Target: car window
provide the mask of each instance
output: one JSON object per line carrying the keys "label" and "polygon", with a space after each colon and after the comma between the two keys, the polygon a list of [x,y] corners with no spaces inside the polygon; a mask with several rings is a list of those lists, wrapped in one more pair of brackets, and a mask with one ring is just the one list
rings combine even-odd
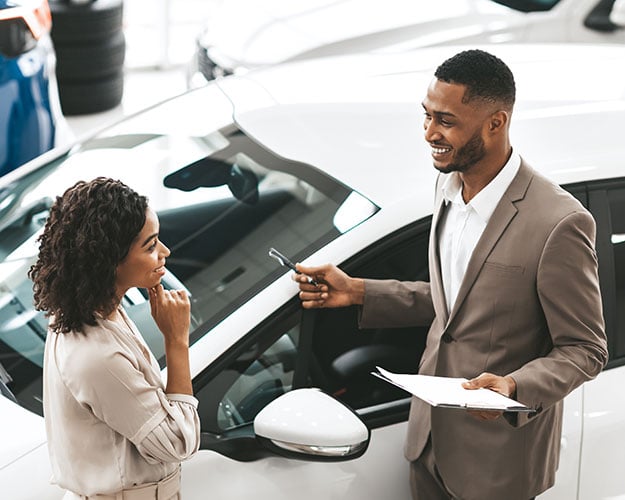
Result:
{"label": "car window", "polygon": [[621,358],[625,357],[625,188],[610,190],[608,193],[608,198],[610,214],[610,241],[612,248],[614,263],[615,305],[615,340],[613,344],[613,351],[610,355],[614,358]]}
{"label": "car window", "polygon": [[605,322],[605,328],[608,342],[609,360],[607,369],[622,365],[625,361],[625,219],[623,215],[625,208],[625,179],[618,178],[609,180],[590,183],[586,186],[589,207],[597,224],[596,245],[599,267],[599,274]]}
{"label": "car window", "polygon": [[217,427],[222,430],[229,430],[252,421],[258,412],[274,399],[292,389],[295,366],[297,339],[297,327],[282,334],[279,338],[260,353],[251,364],[241,371],[239,376],[233,384],[228,388],[219,404],[217,415]]}
{"label": "car window", "polygon": [[625,182],[622,178],[612,181],[592,184],[589,192],[590,208],[597,222],[597,249],[599,261],[599,271],[610,360],[608,367],[621,364],[625,358],[625,216]]}
{"label": "car window", "polygon": [[[228,102],[221,111],[214,106],[206,124],[180,127],[175,124],[185,124],[186,113],[195,112],[192,103],[177,102],[166,113],[155,107],[153,119],[141,115],[136,129],[126,122],[82,144],[66,155],[19,179],[0,191],[0,364],[0,376],[25,407],[41,413],[41,371],[47,319],[33,308],[32,285],[26,273],[36,259],[37,243],[53,199],[77,180],[106,175],[120,179],[147,197],[160,218],[160,238],[171,250],[163,283],[166,288],[186,288],[191,296],[192,320],[191,343],[195,342],[231,313],[277,278],[289,271],[267,255],[272,246],[298,262],[373,215],[379,208],[361,195],[312,166],[283,158],[266,149],[234,124],[220,125],[232,116]],[[162,336],[151,319],[146,291],[133,289],[124,297],[124,306],[161,364],[165,364]]]}
{"label": "car window", "polygon": [[211,366],[194,380],[194,393],[199,401],[198,410],[200,417],[202,431],[220,435],[251,423],[260,410],[275,398],[289,391],[293,388],[296,367],[299,357],[301,323],[302,311],[295,298],[253,332],[248,335],[242,344],[235,347],[224,362],[218,362]]}
{"label": "car window", "polygon": [[[295,387],[306,386],[318,387],[357,410],[362,410],[393,401],[404,400],[408,397],[407,393],[370,375],[377,364],[391,370],[416,373],[425,344],[427,328],[371,329],[358,329],[357,308],[324,309],[316,311],[302,311],[298,298],[294,299],[246,337],[245,342],[233,349],[227,356],[228,361],[218,362],[195,380],[195,393],[199,400],[199,411],[203,431],[218,434],[250,424],[259,411],[272,400]],[[371,278],[393,278],[401,280],[428,280],[428,245],[430,218],[410,225],[374,244],[341,266],[351,274]]]}
{"label": "car window", "polygon": [[[317,310],[312,343],[311,381],[358,411],[409,397],[406,393],[370,375],[377,365],[392,371],[407,373],[417,373],[427,334],[428,327],[360,329],[358,325],[358,307]],[[375,279],[394,279],[405,281],[429,281],[428,262],[428,247],[431,218],[423,220],[412,224],[377,242],[341,266],[351,275]]]}

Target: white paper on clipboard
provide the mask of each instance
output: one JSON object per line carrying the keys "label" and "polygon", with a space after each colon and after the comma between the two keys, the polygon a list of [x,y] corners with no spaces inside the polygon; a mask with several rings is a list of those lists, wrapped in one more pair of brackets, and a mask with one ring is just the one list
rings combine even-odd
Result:
{"label": "white paper on clipboard", "polygon": [[397,374],[376,366],[377,372],[371,372],[374,376],[403,389],[433,406],[440,407],[455,408],[475,410],[491,410],[511,412],[533,412],[534,410],[515,400],[491,390],[483,388],[475,389],[464,389],[461,384],[468,380],[464,378],[456,378],[411,374]]}

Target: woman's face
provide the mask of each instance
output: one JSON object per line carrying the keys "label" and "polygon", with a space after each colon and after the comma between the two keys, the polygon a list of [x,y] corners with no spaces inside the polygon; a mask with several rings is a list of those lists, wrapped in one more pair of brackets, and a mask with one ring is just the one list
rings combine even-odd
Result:
{"label": "woman's face", "polygon": [[152,209],[148,208],[146,212],[146,218],[143,228],[132,244],[126,258],[117,266],[116,275],[116,288],[118,297],[122,297],[131,287],[150,288],[158,285],[165,272],[165,260],[170,254],[170,250],[158,239],[159,227],[158,217]]}

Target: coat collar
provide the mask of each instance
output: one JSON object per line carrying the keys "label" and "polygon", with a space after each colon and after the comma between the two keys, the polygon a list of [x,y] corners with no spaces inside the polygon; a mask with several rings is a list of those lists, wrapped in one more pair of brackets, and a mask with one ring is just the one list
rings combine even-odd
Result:
{"label": "coat collar", "polygon": [[438,227],[444,208],[444,202],[439,189],[440,180],[437,184],[437,192],[432,227],[430,255],[434,265],[430,266],[432,294],[437,316],[442,315],[444,319],[444,324],[449,325],[457,313],[478,276],[488,256],[499,239],[518,212],[515,203],[524,198],[535,172],[525,161],[521,159],[521,165],[517,173],[499,202],[473,252],[451,312],[447,310],[440,268],[440,258],[438,250]]}

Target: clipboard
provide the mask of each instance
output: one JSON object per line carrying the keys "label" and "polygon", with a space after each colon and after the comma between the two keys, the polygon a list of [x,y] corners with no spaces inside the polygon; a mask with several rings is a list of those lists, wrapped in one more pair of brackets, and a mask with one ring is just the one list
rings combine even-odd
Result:
{"label": "clipboard", "polygon": [[472,389],[464,389],[461,384],[468,380],[464,378],[456,378],[411,374],[397,374],[376,366],[376,370],[370,373],[375,376],[410,393],[435,407],[482,411],[486,410],[493,411],[534,413],[535,410],[513,399],[486,388]]}

